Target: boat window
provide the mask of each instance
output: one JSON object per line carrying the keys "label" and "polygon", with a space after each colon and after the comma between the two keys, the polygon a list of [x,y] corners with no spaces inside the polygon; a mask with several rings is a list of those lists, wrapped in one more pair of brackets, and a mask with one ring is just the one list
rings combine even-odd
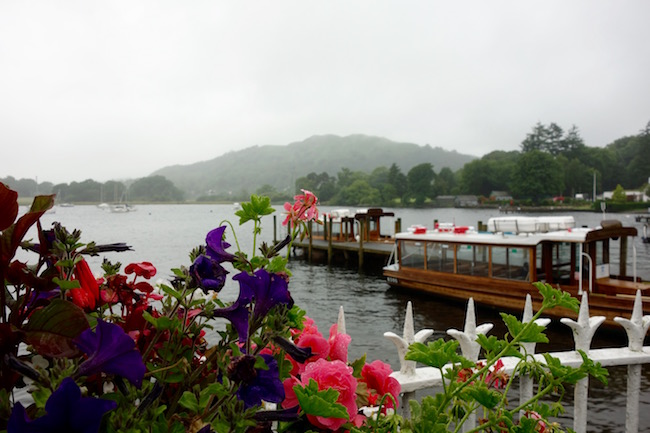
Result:
{"label": "boat window", "polygon": [[401,265],[404,267],[409,267],[413,268],[424,269],[425,259],[425,251],[424,242],[409,241],[401,241]]}
{"label": "boat window", "polygon": [[427,244],[427,269],[435,271],[453,273],[454,271],[454,246],[449,244],[443,243],[431,242]]}
{"label": "boat window", "polygon": [[457,273],[466,275],[481,276],[488,277],[489,261],[488,247],[480,245],[457,245]]}
{"label": "boat window", "polygon": [[563,243],[557,243],[553,245],[552,257],[552,261],[553,283],[570,284],[572,271],[571,266],[572,257],[571,256],[571,243],[561,242]]}
{"label": "boat window", "polygon": [[528,281],[530,279],[529,266],[529,253],[528,249],[519,247],[492,247],[492,277],[499,278]]}

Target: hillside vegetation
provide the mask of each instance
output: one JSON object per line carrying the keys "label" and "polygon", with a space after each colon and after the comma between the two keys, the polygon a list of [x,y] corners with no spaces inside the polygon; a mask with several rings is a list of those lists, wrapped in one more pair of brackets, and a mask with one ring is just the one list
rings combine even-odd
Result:
{"label": "hillside vegetation", "polygon": [[282,146],[278,145],[255,146],[243,150],[230,152],[214,159],[187,165],[178,165],[166,167],[156,171],[151,175],[160,175],[170,180],[189,197],[195,197],[228,191],[238,196],[243,191],[253,192],[263,185],[270,185],[278,191],[293,193],[295,180],[312,172],[337,174],[343,167],[355,171],[369,172],[380,166],[389,166],[394,163],[406,172],[418,164],[429,163],[437,170],[447,166],[454,172],[477,157],[426,145],[422,146],[410,143],[398,143],[385,138],[362,135],[354,135],[343,137],[332,135],[311,136],[303,141]]}

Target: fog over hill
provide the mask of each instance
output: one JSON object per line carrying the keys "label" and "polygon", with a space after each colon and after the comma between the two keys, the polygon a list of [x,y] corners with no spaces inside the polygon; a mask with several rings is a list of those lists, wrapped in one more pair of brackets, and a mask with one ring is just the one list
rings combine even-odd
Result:
{"label": "fog over hill", "polygon": [[295,179],[313,172],[320,173],[325,172],[334,177],[343,168],[358,171],[370,172],[377,167],[390,165],[396,163],[405,175],[415,165],[428,162],[432,164],[436,173],[446,166],[455,171],[477,157],[426,145],[396,142],[385,138],[358,134],[342,137],[334,135],[318,135],[286,145],[270,145],[254,146],[238,151],[233,151],[213,159],[186,165],[177,165],[165,167],[156,171],[151,175],[161,175],[172,181],[178,187],[192,197],[202,196],[210,191],[221,193],[228,191],[235,193],[242,191],[253,192],[262,185],[268,184],[280,191],[293,192]]}

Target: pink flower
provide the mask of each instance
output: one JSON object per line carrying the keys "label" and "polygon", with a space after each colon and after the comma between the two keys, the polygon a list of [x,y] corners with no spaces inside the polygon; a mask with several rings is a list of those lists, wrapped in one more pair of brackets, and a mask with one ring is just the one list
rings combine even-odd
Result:
{"label": "pink flower", "polygon": [[325,339],[320,332],[311,332],[313,333],[301,334],[296,342],[296,346],[303,348],[311,348],[312,352],[312,356],[303,364],[300,364],[291,358],[288,358],[292,364],[291,374],[301,374],[305,369],[307,364],[311,363],[319,359],[325,359],[329,355],[330,347],[328,340]]}
{"label": "pink flower", "polygon": [[348,414],[348,418],[329,418],[311,415],[307,414],[308,420],[315,426],[322,429],[326,429],[334,431],[340,428],[344,424],[355,417],[357,413],[356,397],[357,381],[353,376],[353,369],[341,361],[328,361],[324,359],[320,359],[307,365],[299,381],[294,377],[285,380],[284,384],[286,395],[285,399],[282,404],[285,408],[294,407],[297,401],[292,387],[297,384],[307,385],[310,379],[314,379],[318,384],[318,390],[325,390],[331,388],[339,392],[339,396],[336,402],[346,407]]}
{"label": "pink flower", "polygon": [[[394,378],[390,376],[393,372],[391,366],[379,360],[376,360],[371,363],[364,365],[361,372],[361,382],[367,383],[368,393],[368,399],[370,404],[376,404],[381,397],[387,394],[391,394],[395,400],[396,405],[398,405],[398,397],[401,391],[401,387],[398,381]],[[393,408],[393,401],[389,397],[384,403],[387,408]]]}
{"label": "pink flower", "polygon": [[317,207],[318,200],[316,196],[309,191],[302,189],[303,194],[301,194],[294,196],[295,202],[292,204],[288,202],[284,203],[284,208],[287,215],[282,224],[286,225],[290,223],[292,228],[296,226],[301,222],[305,222],[317,219],[319,214]]}
{"label": "pink flower", "polygon": [[497,389],[504,389],[509,379],[509,375],[505,373],[503,361],[499,359],[488,373],[485,378],[485,383],[489,386],[493,386]]}
{"label": "pink flower", "polygon": [[550,431],[550,429],[544,421],[542,421],[542,418],[539,413],[538,413],[534,411],[527,411],[525,414],[526,417],[531,419],[538,420],[539,420],[535,429],[536,432],[542,433],[546,433]]}
{"label": "pink flower", "polygon": [[329,360],[339,360],[343,362],[347,363],[348,359],[348,347],[351,341],[351,336],[347,334],[338,333],[338,329],[337,324],[333,324],[330,329],[329,340],[328,339],[329,347]]}

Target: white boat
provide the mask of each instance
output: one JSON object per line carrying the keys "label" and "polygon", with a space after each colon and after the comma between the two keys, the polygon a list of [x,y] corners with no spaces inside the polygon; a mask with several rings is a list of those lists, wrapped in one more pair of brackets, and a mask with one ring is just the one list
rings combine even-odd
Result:
{"label": "white boat", "polygon": [[[528,293],[538,308],[541,299],[531,282],[543,281],[560,288],[579,298],[584,291],[590,294],[589,304],[593,314],[605,316],[608,324],[613,324],[615,316],[626,317],[631,313],[636,290],[650,293],[650,283],[640,281],[636,276],[627,274],[628,237],[637,236],[637,228],[624,226],[617,220],[602,221],[601,226],[592,228],[576,227],[572,217],[505,217],[488,220],[488,232],[480,232],[472,228],[441,224],[433,229],[418,227],[396,235],[394,252],[391,261],[384,269],[384,275],[391,286],[423,291],[441,296],[465,301],[471,297],[476,302],[500,308],[522,309]],[[617,266],[610,264],[610,246],[616,242],[620,253]],[[569,311],[558,309],[548,313],[560,316],[574,316]],[[633,256],[631,262],[635,274],[637,257]]]}

